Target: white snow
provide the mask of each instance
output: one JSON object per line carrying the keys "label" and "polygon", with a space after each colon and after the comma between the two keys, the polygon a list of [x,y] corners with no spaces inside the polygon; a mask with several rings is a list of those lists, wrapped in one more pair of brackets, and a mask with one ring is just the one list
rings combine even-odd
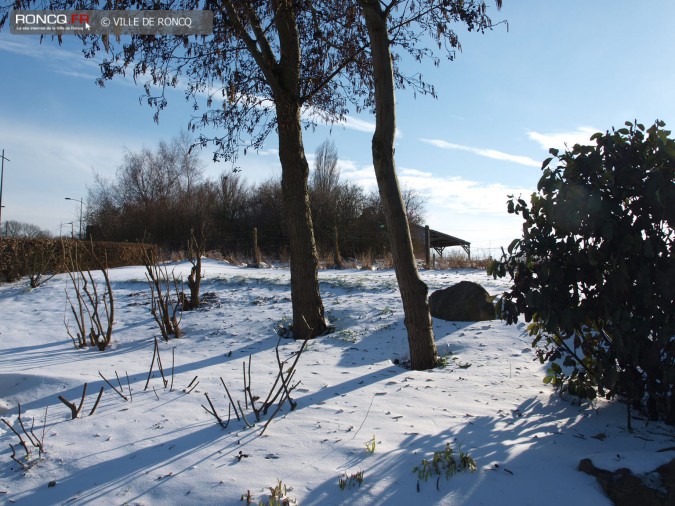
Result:
{"label": "white snow", "polygon": [[[594,478],[576,470],[580,459],[591,458],[598,467],[630,467],[646,473],[675,457],[675,451],[657,452],[675,446],[673,428],[634,418],[632,434],[625,429],[625,405],[600,401],[580,406],[559,396],[541,382],[546,368],[536,360],[523,324],[508,326],[501,322],[433,322],[439,352],[447,357],[447,367],[425,372],[408,371],[393,362],[406,359],[407,345],[401,305],[393,271],[320,271],[321,289],[326,312],[337,332],[311,341],[299,361],[295,379],[302,382],[293,393],[298,408],[290,412],[287,403],[261,437],[263,421],[250,428],[233,418],[225,430],[201,407],[208,392],[221,417],[227,418],[228,401],[220,380],[221,376],[235,399],[244,404],[242,366],[252,356],[252,393],[265,397],[277,373],[275,351],[278,324],[288,325],[291,313],[288,269],[248,269],[205,259],[202,294],[206,294],[207,307],[182,315],[183,338],[160,343],[161,360],[170,381],[172,356],[175,352],[174,389],[164,388],[156,368],[147,391],[143,391],[158,330],[149,309],[149,289],[141,266],[110,270],[117,312],[112,346],[105,351],[75,349],[64,328],[66,275],[59,275],[32,291],[24,281],[0,286],[0,415],[20,431],[16,405],[21,402],[23,422],[41,437],[46,407],[45,454],[26,472],[10,458],[10,442],[23,457],[16,435],[0,423],[0,503],[33,505],[60,504],[238,504],[249,491],[255,504],[269,500],[270,490],[280,479],[287,488],[287,496],[301,505],[368,504],[528,505],[610,505]],[[455,451],[468,453],[477,463],[477,472],[419,481],[413,469],[449,443]],[[422,271],[431,291],[466,279],[481,283],[493,295],[505,290],[507,281],[490,279],[480,270]],[[57,396],[79,403],[85,381],[89,385],[81,418],[72,421],[70,411]],[[134,399],[126,402],[99,377],[99,372],[116,385],[117,372],[127,395],[127,373]],[[340,489],[338,479],[363,471],[363,483]],[[279,346],[282,359],[290,357],[300,344],[284,339]],[[100,387],[106,388],[95,414],[88,416]],[[181,263],[170,266],[185,278],[191,265]],[[185,390],[196,375],[199,383],[189,394]],[[366,443],[375,438],[375,452],[366,451]],[[246,419],[255,421],[249,408]]]}

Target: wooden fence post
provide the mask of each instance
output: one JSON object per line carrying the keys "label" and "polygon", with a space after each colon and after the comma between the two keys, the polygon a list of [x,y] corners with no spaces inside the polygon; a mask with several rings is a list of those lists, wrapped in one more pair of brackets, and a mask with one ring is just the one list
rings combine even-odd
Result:
{"label": "wooden fence post", "polygon": [[424,237],[425,259],[425,268],[429,270],[431,265],[431,261],[430,254],[431,256],[430,235],[430,230],[428,224],[425,227]]}
{"label": "wooden fence post", "polygon": [[333,254],[334,268],[339,269],[343,268],[342,260],[339,249],[339,241],[338,228],[335,224],[334,231],[334,247]]}
{"label": "wooden fence post", "polygon": [[262,261],[261,256],[260,250],[258,246],[258,234],[257,227],[253,227],[253,262],[255,267],[259,267]]}

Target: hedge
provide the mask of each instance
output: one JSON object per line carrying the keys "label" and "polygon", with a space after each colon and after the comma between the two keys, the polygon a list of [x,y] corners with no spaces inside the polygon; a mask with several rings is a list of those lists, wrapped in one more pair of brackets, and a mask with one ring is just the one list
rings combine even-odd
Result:
{"label": "hedge", "polygon": [[148,249],[156,249],[154,245],[134,243],[104,242],[91,242],[68,239],[41,239],[1,238],[0,243],[0,281],[13,282],[25,276],[37,273],[59,273],[67,271],[67,264],[65,259],[77,255],[81,270],[92,270],[97,269],[98,265],[92,253],[92,247],[95,255],[102,260],[107,259],[107,266],[111,268],[124,266],[144,264],[144,252]]}

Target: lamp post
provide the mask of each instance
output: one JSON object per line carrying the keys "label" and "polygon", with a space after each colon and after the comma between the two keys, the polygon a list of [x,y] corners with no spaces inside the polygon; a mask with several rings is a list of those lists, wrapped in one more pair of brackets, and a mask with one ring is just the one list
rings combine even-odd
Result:
{"label": "lamp post", "polygon": [[[2,195],[4,184],[3,185],[4,179],[4,164],[5,160],[11,161],[4,156],[4,148],[0,156],[1,160],[0,177],[0,226],[2,222],[1,218],[2,210],[3,206],[2,205]],[[0,228],[0,238],[2,234],[1,227]]]}
{"label": "lamp post", "polygon": [[78,237],[81,241],[82,239],[82,212],[83,202],[82,200],[68,197],[66,197],[65,200],[75,201],[80,203],[80,211],[79,228],[79,232]]}

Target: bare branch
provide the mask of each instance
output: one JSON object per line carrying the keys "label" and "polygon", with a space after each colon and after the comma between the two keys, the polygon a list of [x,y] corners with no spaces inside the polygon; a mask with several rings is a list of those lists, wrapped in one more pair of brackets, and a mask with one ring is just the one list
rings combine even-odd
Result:
{"label": "bare branch", "polygon": [[[102,379],[120,396],[126,401],[128,401],[128,399],[123,393],[122,389],[119,390],[107,380],[99,371],[99,372],[98,372]],[[119,377],[118,380],[119,382]]]}
{"label": "bare branch", "polygon": [[[220,377],[221,382],[226,392],[229,399],[230,403],[234,409],[237,419],[240,420],[240,417],[238,411],[237,412],[237,407],[234,402],[226,385],[222,377]],[[243,411],[242,414],[243,416]]]}
{"label": "bare branch", "polygon": [[97,407],[102,396],[104,391],[104,387],[101,387],[100,391],[94,404],[94,405],[89,414],[89,416],[92,416],[94,413]]}
{"label": "bare branch", "polygon": [[81,400],[79,406],[75,406],[75,404],[68,401],[62,396],[58,396],[58,399],[71,409],[72,419],[76,419],[79,415],[83,406],[84,400],[85,400],[86,392],[88,384],[84,383],[82,395]]}
{"label": "bare branch", "polygon": [[217,412],[211,400],[206,392],[204,394],[212,410],[208,410],[208,409],[202,405],[203,408],[210,414],[215,417],[218,422],[221,426],[224,430],[228,426],[230,419],[231,408],[232,407],[228,406],[228,419],[226,423],[222,421]]}

